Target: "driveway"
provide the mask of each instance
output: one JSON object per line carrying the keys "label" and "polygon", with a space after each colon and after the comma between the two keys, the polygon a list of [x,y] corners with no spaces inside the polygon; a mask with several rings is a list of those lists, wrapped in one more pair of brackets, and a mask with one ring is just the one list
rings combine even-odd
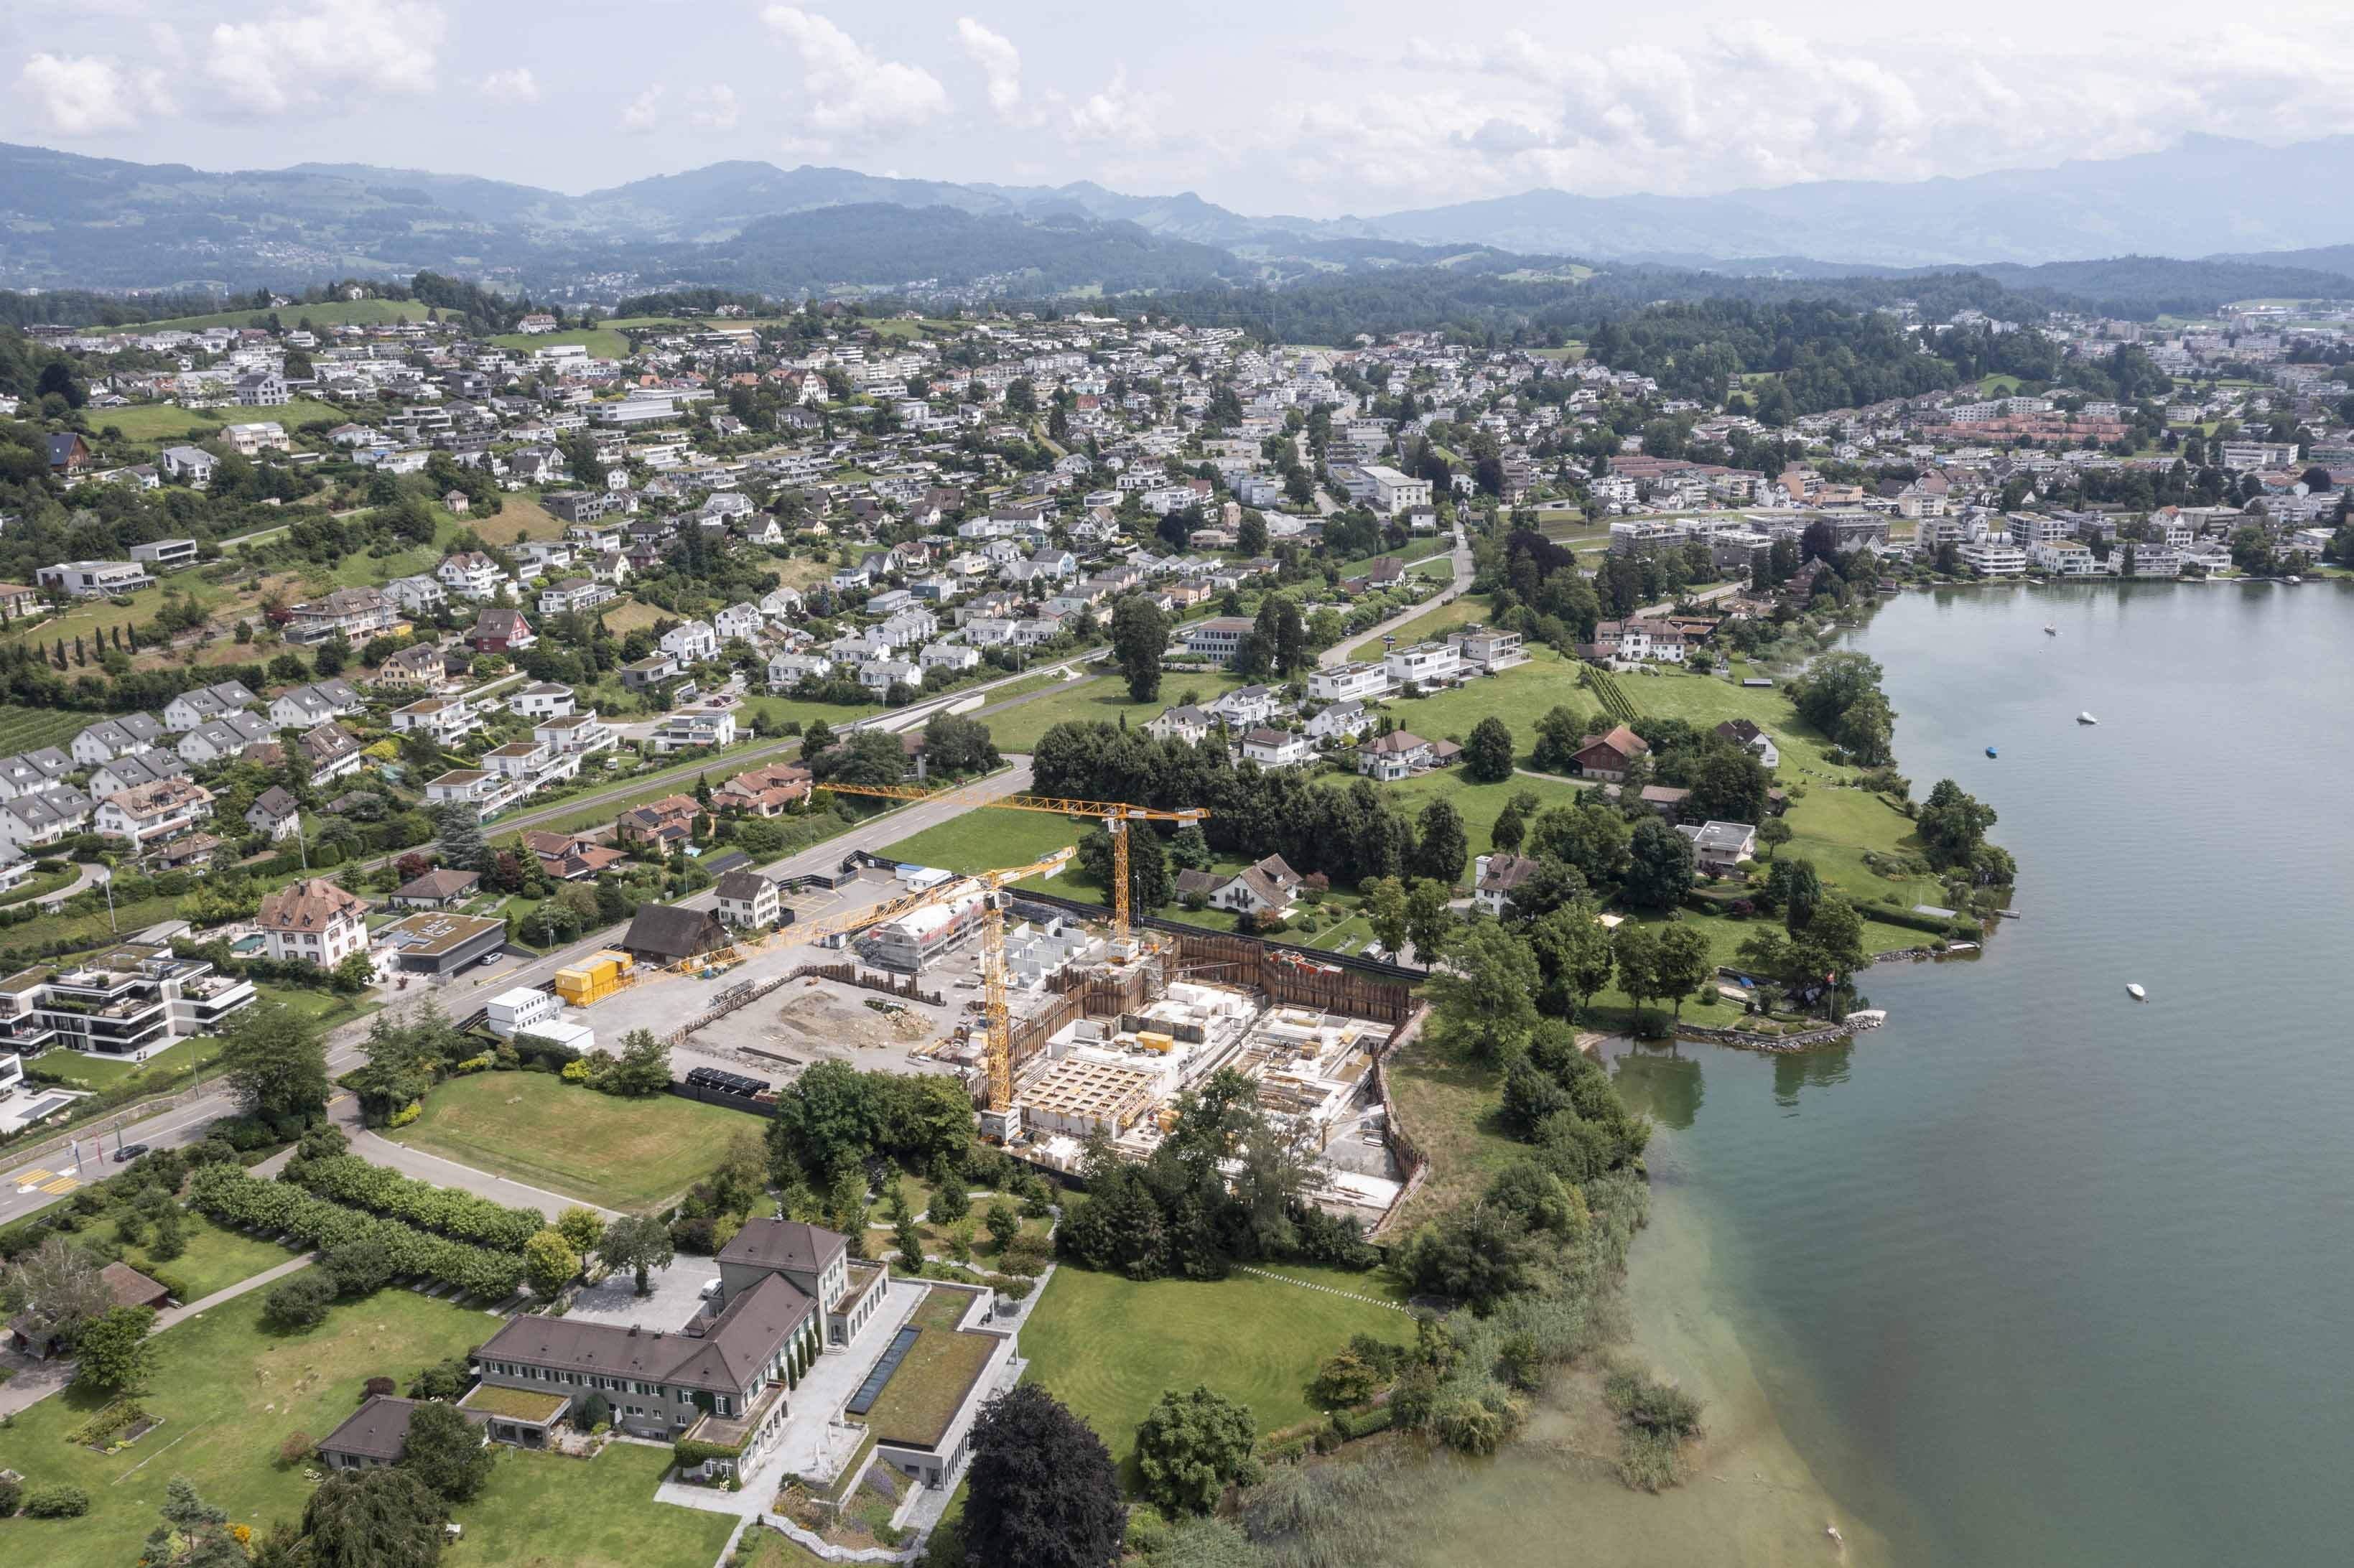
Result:
{"label": "driveway", "polygon": [[1355,638],[1334,645],[1319,655],[1319,667],[1329,668],[1351,662],[1359,652],[1405,624],[1453,600],[1469,588],[1474,576],[1472,555],[1466,536],[1458,525],[1455,534],[1455,546],[1451,554],[1452,581],[1437,595],[1401,612]]}

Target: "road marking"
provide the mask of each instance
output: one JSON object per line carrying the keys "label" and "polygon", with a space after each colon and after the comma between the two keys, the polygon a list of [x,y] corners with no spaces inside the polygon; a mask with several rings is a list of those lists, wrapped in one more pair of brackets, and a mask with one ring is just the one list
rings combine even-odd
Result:
{"label": "road marking", "polygon": [[30,1188],[45,1181],[52,1179],[58,1173],[37,1168],[17,1173],[10,1179],[21,1188]]}
{"label": "road marking", "polygon": [[73,1176],[63,1176],[39,1188],[42,1192],[55,1195],[59,1195],[72,1191],[81,1184]]}

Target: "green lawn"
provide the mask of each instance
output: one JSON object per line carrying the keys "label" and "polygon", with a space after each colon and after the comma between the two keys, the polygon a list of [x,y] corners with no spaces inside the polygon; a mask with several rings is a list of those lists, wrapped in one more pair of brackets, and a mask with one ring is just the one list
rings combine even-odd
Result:
{"label": "green lawn", "polygon": [[1394,1240],[1409,1236],[1417,1224],[1477,1194],[1495,1173],[1525,1153],[1528,1147],[1511,1139],[1500,1127],[1501,1073],[1445,1052],[1426,1030],[1396,1054],[1387,1069],[1389,1088],[1402,1126],[1432,1163],[1432,1173],[1384,1239]]}
{"label": "green lawn", "polygon": [[[1164,1391],[1203,1385],[1247,1405],[1261,1433],[1286,1426],[1317,1414],[1306,1390],[1319,1365],[1358,1331],[1411,1344],[1414,1328],[1408,1317],[1385,1308],[1239,1274],[1218,1283],[1172,1279],[1141,1282],[1067,1266],[1057,1271],[1022,1335],[1030,1380],[1042,1385],[1095,1427],[1131,1480],[1135,1428]],[[1294,1266],[1281,1270],[1288,1276],[1386,1299],[1392,1292],[1379,1276]]]}
{"label": "green lawn", "polygon": [[527,354],[538,348],[567,344],[584,345],[593,358],[627,359],[631,352],[628,339],[622,333],[600,326],[588,329],[573,329],[536,334],[514,334],[492,336],[488,341],[496,345]]}
{"label": "green lawn", "polygon": [[[290,304],[276,311],[282,325],[291,329],[307,318],[314,328],[345,324],[372,325],[428,321],[431,307],[414,301],[366,299],[357,301]],[[121,329],[131,332],[148,332],[173,329],[200,331],[212,326],[267,327],[270,311],[246,308],[200,315],[148,322]]]}
{"label": "green lawn", "polygon": [[296,1255],[274,1242],[221,1227],[199,1213],[185,1210],[184,1253],[169,1261],[155,1262],[147,1247],[125,1247],[122,1261],[145,1273],[164,1275],[186,1288],[185,1301],[197,1300],[285,1262]]}
{"label": "green lawn", "polygon": [[419,1121],[387,1134],[395,1139],[466,1164],[615,1210],[647,1211],[662,1206],[711,1171],[730,1134],[763,1125],[744,1114],[666,1095],[634,1100],[609,1096],[541,1074],[492,1072],[450,1080],[429,1094]]}
{"label": "green lawn", "polygon": [[900,1439],[926,1446],[937,1443],[998,1342],[991,1335],[960,1332],[956,1327],[972,1304],[972,1295],[951,1288],[930,1289],[908,1322],[921,1330],[864,1418],[879,1439]]}
{"label": "green lawn", "polygon": [[293,1432],[323,1438],[357,1406],[366,1379],[378,1373],[402,1380],[427,1364],[466,1351],[487,1338],[496,1320],[404,1290],[386,1289],[365,1300],[335,1307],[321,1327],[290,1335],[261,1325],[263,1292],[251,1293],[175,1327],[158,1338],[159,1370],[139,1402],[164,1423],[124,1452],[102,1456],[65,1439],[106,1401],[68,1390],[37,1404],[0,1430],[0,1467],[22,1472],[31,1486],[71,1482],[90,1494],[90,1513],[71,1520],[18,1520],[8,1523],[8,1560],[54,1568],[116,1568],[135,1561],[173,1476],[187,1476],[206,1500],[260,1532],[274,1520],[297,1520],[311,1488],[300,1467],[279,1465],[279,1446]]}
{"label": "green lawn", "polygon": [[[1021,865],[1038,859],[1057,848],[1074,845],[1091,824],[1082,825],[1060,815],[1009,810],[976,809],[884,847],[879,853],[888,858],[965,873]],[[1076,862],[1047,885],[1052,891],[1066,892],[1065,885],[1078,881]]]}
{"label": "green lawn", "polygon": [[737,1520],[729,1515],[653,1501],[653,1493],[672,1461],[668,1449],[614,1442],[588,1461],[524,1450],[503,1450],[482,1495],[453,1511],[464,1540],[444,1557],[446,1563],[481,1568],[712,1568]]}
{"label": "green lawn", "polygon": [[981,715],[1000,750],[1023,753],[1034,748],[1040,737],[1056,724],[1075,721],[1119,724],[1124,718],[1130,728],[1140,728],[1170,706],[1182,705],[1190,692],[1196,702],[1209,702],[1246,683],[1242,678],[1223,673],[1174,673],[1163,676],[1159,700],[1142,704],[1130,701],[1125,681],[1116,674],[1089,676],[1000,713]]}
{"label": "green lawn", "polygon": [[126,441],[156,447],[211,438],[223,425],[273,421],[291,433],[302,424],[324,418],[339,424],[350,418],[347,412],[336,405],[308,397],[295,397],[286,405],[271,408],[228,408],[196,410],[168,404],[145,405],[92,411],[90,421],[102,438],[110,427],[119,430]]}
{"label": "green lawn", "polygon": [[70,1086],[94,1090],[108,1088],[135,1075],[144,1082],[163,1083],[176,1079],[200,1060],[207,1065],[217,1057],[220,1044],[217,1040],[192,1039],[178,1042],[141,1063],[54,1046],[35,1060],[37,1065],[63,1075]]}

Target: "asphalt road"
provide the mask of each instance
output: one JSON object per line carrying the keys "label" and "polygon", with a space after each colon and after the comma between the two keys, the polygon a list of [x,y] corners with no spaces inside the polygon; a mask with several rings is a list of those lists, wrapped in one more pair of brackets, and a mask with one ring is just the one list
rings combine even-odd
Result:
{"label": "asphalt road", "polygon": [[1416,604],[1358,637],[1336,645],[1319,655],[1319,667],[1329,668],[1350,662],[1372,644],[1405,624],[1454,599],[1470,588],[1474,575],[1472,555],[1466,536],[1458,525],[1455,533],[1455,546],[1450,557],[1453,573],[1451,584],[1431,599]]}

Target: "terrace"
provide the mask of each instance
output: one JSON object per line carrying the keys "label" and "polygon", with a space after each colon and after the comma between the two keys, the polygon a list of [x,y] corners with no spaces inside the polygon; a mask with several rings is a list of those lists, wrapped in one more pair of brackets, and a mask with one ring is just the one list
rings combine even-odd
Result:
{"label": "terrace", "polygon": [[864,1412],[848,1411],[853,1419],[862,1419],[883,1444],[936,1451],[1004,1338],[995,1333],[967,1330],[959,1327],[979,1297],[974,1292],[933,1285],[908,1320],[907,1328],[917,1332],[876,1391],[859,1391],[869,1401]]}

